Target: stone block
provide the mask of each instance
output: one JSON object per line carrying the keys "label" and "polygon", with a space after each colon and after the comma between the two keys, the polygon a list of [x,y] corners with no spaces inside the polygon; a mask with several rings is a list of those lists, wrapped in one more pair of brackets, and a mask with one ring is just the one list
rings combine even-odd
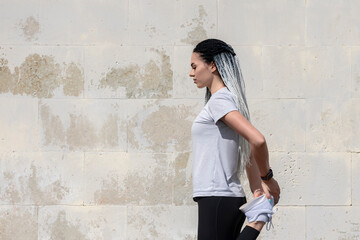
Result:
{"label": "stone block", "polygon": [[27,152],[19,153],[15,152],[13,153],[2,153],[0,156],[0,164],[1,168],[0,181],[2,183],[0,187],[0,204],[32,204],[36,205],[59,204],[82,204],[83,194],[83,153],[40,152]]}
{"label": "stone block", "polygon": [[360,2],[356,0],[339,1],[333,0],[328,1],[307,1],[306,16],[306,43],[309,45],[358,45],[360,42],[360,32],[358,27],[360,23],[360,17],[357,10],[360,8]]}
{"label": "stone block", "polygon": [[39,139],[37,131],[38,119],[38,100],[30,97],[17,97],[15,98],[7,96],[0,96],[0,112],[2,113],[0,116],[0,152],[23,151],[38,151],[38,139]]}
{"label": "stone block", "polygon": [[231,44],[242,45],[299,45],[304,44],[305,36],[305,5],[304,1],[293,1],[273,0],[264,2],[251,0],[241,1],[231,0],[233,1],[223,1],[219,2],[218,17],[218,36]]}
{"label": "stone block", "polygon": [[[193,48],[199,42],[208,38],[217,38],[218,25],[216,17],[218,13],[218,2],[215,0],[200,0],[195,2],[189,1],[177,1],[178,6],[176,6],[175,15],[177,16],[176,29],[176,36],[175,45],[191,45]],[[163,2],[158,0],[162,4]]]}
{"label": "stone block", "polygon": [[0,94],[6,96],[28,96],[38,98],[76,98],[83,97],[84,87],[84,59],[83,49],[78,47],[71,47],[23,46],[8,46],[4,47],[0,47]]}
{"label": "stone block", "polygon": [[324,153],[291,153],[287,153],[269,153],[270,165],[274,172],[274,177],[279,183],[281,191],[281,200],[278,205],[294,206],[315,205],[325,206],[328,205],[351,205],[351,154],[338,152]]}
{"label": "stone block", "polygon": [[[329,240],[346,239],[360,239],[360,216],[359,218],[360,209],[359,207],[341,206],[326,207],[324,206],[310,206],[306,208],[306,239],[325,239]],[[329,194],[329,198],[333,198],[340,195],[335,191],[332,191],[333,194]]]}
{"label": "stone block", "polygon": [[[306,239],[305,207],[280,206],[278,206],[278,211],[273,215],[272,222],[275,227],[268,231],[266,229],[266,224],[263,228],[258,238],[260,240],[282,240],[289,239],[290,235],[292,240],[301,240]],[[293,225],[289,224],[292,223]]]}
{"label": "stone block", "polygon": [[39,103],[40,128],[41,142],[42,149],[47,150],[92,151],[109,150],[125,151],[127,147],[127,102],[120,100],[105,99],[97,100],[84,99],[75,101],[65,100],[44,100]]}
{"label": "stone block", "polygon": [[104,204],[123,205],[146,205],[171,204],[173,196],[174,168],[173,154],[167,154],[133,153],[129,154],[124,152],[112,153],[85,153],[85,179],[86,185],[85,204],[95,204],[100,205]]}
{"label": "stone block", "polygon": [[337,46],[305,47],[295,47],[265,46],[263,50],[264,92],[262,97],[271,98],[322,98],[349,97],[351,93],[350,81],[351,65],[351,53],[350,48]]}
{"label": "stone block", "polygon": [[66,0],[61,2],[51,1],[41,1],[40,7],[39,22],[40,27],[39,42],[42,44],[77,45],[89,45],[93,44],[97,45],[108,44],[124,44],[128,39],[128,0],[111,0],[106,2],[96,1],[77,1],[75,5],[72,0]]}
{"label": "stone block", "polygon": [[144,98],[171,98],[173,89],[173,69],[172,65],[173,57],[173,49],[169,47],[149,47],[137,46],[117,47],[110,44],[105,46],[87,47],[85,51],[86,77],[86,98],[127,98],[131,99]]}
{"label": "stone block", "polygon": [[250,114],[250,120],[253,126],[259,130],[264,136],[267,142],[269,151],[305,151],[305,138],[306,134],[305,129],[306,123],[304,117],[305,111],[304,107],[306,102],[302,99],[250,99],[248,103]]}
{"label": "stone block", "polygon": [[200,100],[196,100],[196,101],[188,99],[176,100],[170,99],[158,100],[150,100],[134,101],[129,108],[128,148],[128,152],[152,152],[156,153],[165,152],[185,152],[191,150],[191,127],[194,120],[203,107],[204,103]]}
{"label": "stone block", "polygon": [[132,27],[128,29],[130,44],[137,45],[193,45],[202,40],[207,38],[216,36],[217,24],[216,20],[217,8],[217,4],[215,0],[207,1],[203,0],[194,2],[182,1],[163,1],[159,0],[153,1],[145,0],[129,1],[129,25]]}
{"label": "stone block", "polygon": [[10,206],[2,205],[0,208],[0,238],[5,240],[10,239],[16,239],[38,240],[38,207],[30,206]]}
{"label": "stone block", "polygon": [[197,206],[172,206],[160,205],[158,206],[129,206],[128,209],[127,233],[128,231],[127,240],[136,239],[144,239],[181,240],[185,239],[188,240],[195,240],[197,232]]}
{"label": "stone block", "polygon": [[39,239],[59,239],[76,240],[99,239],[114,239],[125,240],[127,229],[126,224],[127,212],[126,207],[122,206],[45,206],[39,209]]}
{"label": "stone block", "polygon": [[8,2],[1,7],[0,12],[0,32],[3,34],[0,34],[0,44],[29,44],[38,43],[39,37],[41,31],[39,15],[40,1],[38,0],[20,1],[16,0],[14,1]]}
{"label": "stone block", "polygon": [[337,97],[330,99],[307,99],[305,105],[307,110],[305,115],[306,123],[306,151],[317,152],[317,151],[328,152],[349,152],[360,151],[360,142],[358,137],[360,134],[360,129],[358,123],[360,120],[359,108],[360,104],[360,99],[353,99]]}

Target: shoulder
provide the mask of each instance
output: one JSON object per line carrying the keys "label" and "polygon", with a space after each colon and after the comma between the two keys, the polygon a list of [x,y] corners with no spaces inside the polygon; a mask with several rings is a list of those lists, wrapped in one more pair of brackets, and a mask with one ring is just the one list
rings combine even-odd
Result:
{"label": "shoulder", "polygon": [[233,94],[227,89],[221,89],[213,94],[208,102],[208,104],[207,109],[210,115],[214,120],[216,122],[222,117],[229,112],[236,110],[238,110],[237,105],[233,97]]}
{"label": "shoulder", "polygon": [[230,102],[235,104],[234,95],[226,88],[222,88],[224,89],[221,89],[217,92],[213,94],[209,100],[210,104],[211,104],[219,102]]}
{"label": "shoulder", "polygon": [[237,105],[234,97],[236,97],[227,89],[220,89],[219,91],[214,93],[210,98],[208,102],[208,107],[210,110],[223,111],[224,109],[233,108],[237,109]]}

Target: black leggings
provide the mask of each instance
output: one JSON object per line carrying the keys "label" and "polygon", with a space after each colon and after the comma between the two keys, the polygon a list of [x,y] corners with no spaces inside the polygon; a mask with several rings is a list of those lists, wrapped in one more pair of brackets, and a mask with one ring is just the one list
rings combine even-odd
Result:
{"label": "black leggings", "polygon": [[[256,239],[259,233],[257,230],[249,227],[240,234],[240,231],[246,217],[239,209],[240,206],[246,203],[246,197],[235,197],[211,196],[209,197],[195,197],[194,199],[198,204],[198,240],[227,240],[250,239]],[[250,235],[246,234],[250,231]]]}

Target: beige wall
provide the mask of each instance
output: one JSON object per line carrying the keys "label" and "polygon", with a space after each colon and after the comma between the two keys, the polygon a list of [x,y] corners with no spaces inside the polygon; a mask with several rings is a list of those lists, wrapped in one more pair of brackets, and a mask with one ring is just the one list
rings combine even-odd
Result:
{"label": "beige wall", "polygon": [[[196,239],[197,223],[197,207],[191,199],[191,123],[203,106],[204,89],[197,89],[188,75],[192,48],[198,41],[211,37],[223,39],[234,47],[239,57],[245,81],[252,124],[264,134],[268,144],[271,164],[282,191],[278,210],[273,219],[275,228],[268,232],[264,229],[259,239],[360,239],[360,124],[360,2],[356,0],[337,1],[333,0],[240,0],[201,0],[197,1],[125,0],[95,1],[13,0],[1,2],[0,17],[0,239],[162,239]],[[242,179],[248,192],[248,183]]]}

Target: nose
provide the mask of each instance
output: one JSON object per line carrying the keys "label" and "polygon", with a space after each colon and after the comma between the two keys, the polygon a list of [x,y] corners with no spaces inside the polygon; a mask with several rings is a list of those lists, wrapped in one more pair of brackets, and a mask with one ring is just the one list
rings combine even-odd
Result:
{"label": "nose", "polygon": [[192,72],[195,70],[192,69],[189,74],[190,77],[194,77],[194,73]]}

